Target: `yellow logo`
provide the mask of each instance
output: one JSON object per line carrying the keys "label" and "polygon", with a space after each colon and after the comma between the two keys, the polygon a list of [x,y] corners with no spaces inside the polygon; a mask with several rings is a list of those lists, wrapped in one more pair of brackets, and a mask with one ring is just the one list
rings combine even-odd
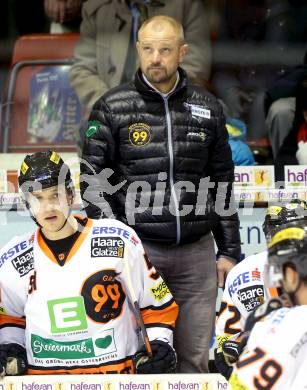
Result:
{"label": "yellow logo", "polygon": [[60,156],[55,152],[52,152],[52,154],[50,158],[50,161],[55,162],[53,163],[58,164],[60,160]]}
{"label": "yellow logo", "polygon": [[279,232],[274,235],[271,241],[268,246],[270,248],[281,241],[293,239],[296,240],[303,240],[305,233],[304,229],[300,228],[296,228],[294,227],[292,228],[288,228]]}
{"label": "yellow logo", "polygon": [[153,287],[150,289],[154,298],[156,301],[160,301],[166,297],[170,292],[167,286],[164,281],[161,281],[161,282],[157,284]]}
{"label": "yellow logo", "polygon": [[29,168],[27,164],[24,162],[23,162],[20,169],[23,175],[26,173]]}
{"label": "yellow logo", "polygon": [[151,137],[150,126],[144,123],[136,123],[129,126],[129,139],[131,143],[135,146],[139,146],[139,147],[147,145],[151,140]]}
{"label": "yellow logo", "polygon": [[268,208],[266,214],[269,215],[273,216],[277,216],[281,211],[283,209],[279,206],[271,206],[269,207]]}
{"label": "yellow logo", "polygon": [[258,169],[256,168],[254,172],[255,172],[255,184],[257,185],[261,185],[270,186],[271,184],[271,180],[270,171],[265,169],[260,168]]}
{"label": "yellow logo", "polygon": [[65,390],[65,383],[56,383],[55,386],[55,390]]}

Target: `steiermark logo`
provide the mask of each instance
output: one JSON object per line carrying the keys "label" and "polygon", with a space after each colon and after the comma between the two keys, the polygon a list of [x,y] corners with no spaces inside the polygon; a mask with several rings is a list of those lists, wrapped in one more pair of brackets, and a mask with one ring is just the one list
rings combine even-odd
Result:
{"label": "steiermark logo", "polygon": [[112,328],[100,332],[94,337],[80,340],[70,341],[56,341],[52,339],[44,338],[34,334],[31,335],[31,346],[34,358],[49,359],[54,358],[66,360],[73,359],[78,359],[91,358],[116,352],[117,350],[114,338],[114,329]]}
{"label": "steiermark logo", "polygon": [[47,302],[51,326],[51,332],[56,334],[57,333],[61,333],[82,330],[87,329],[87,324],[85,308],[83,299],[82,295],[77,297],[73,297],[53,300]]}

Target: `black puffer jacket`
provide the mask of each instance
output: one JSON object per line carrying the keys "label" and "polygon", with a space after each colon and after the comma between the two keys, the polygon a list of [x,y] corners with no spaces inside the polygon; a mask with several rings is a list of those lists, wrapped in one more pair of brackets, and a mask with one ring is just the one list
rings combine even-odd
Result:
{"label": "black puffer jacket", "polygon": [[[217,183],[224,182],[223,190],[227,187],[226,203],[234,177],[234,169],[221,107],[213,96],[204,90],[187,84],[185,72],[179,68],[180,79],[174,91],[166,98],[149,87],[144,81],[140,71],[136,75],[134,83],[129,83],[111,90],[98,100],[91,113],[83,151],[81,166],[81,194],[87,214],[90,218],[100,218],[112,212],[116,218],[133,227],[141,238],[167,244],[177,244],[196,241],[212,229],[220,254],[237,260],[240,255],[239,224],[237,214],[228,209],[229,216],[218,216],[218,209],[224,209],[225,191],[217,191],[213,188],[208,189],[209,178],[213,187]],[[214,201],[216,197],[221,201],[217,207]]]}

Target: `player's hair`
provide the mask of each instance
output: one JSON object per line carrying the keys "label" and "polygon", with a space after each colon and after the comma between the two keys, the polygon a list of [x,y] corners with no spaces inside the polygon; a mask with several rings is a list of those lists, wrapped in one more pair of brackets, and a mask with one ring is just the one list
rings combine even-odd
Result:
{"label": "player's hair", "polygon": [[172,28],[174,32],[178,39],[180,45],[184,44],[185,43],[183,27],[182,26],[177,20],[169,16],[161,15],[156,15],[144,21],[140,28],[138,32],[138,41],[140,41],[140,36],[144,30],[148,25],[152,25],[152,28],[156,31],[160,31],[164,29],[164,24],[169,24]]}

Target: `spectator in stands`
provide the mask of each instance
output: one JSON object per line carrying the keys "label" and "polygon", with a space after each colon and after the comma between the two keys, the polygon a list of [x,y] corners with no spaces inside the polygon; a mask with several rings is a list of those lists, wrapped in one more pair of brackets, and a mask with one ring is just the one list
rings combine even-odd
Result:
{"label": "spectator in stands", "polygon": [[299,85],[297,89],[295,115],[291,130],[285,139],[277,155],[275,160],[276,176],[277,180],[284,180],[284,165],[296,165],[298,164],[307,165],[307,71],[304,79]]}
{"label": "spectator in stands", "polygon": [[238,119],[226,117],[226,127],[228,131],[229,137],[229,143],[232,153],[232,158],[235,166],[244,166],[242,165],[249,166],[255,164],[255,160],[252,152],[247,144],[245,143],[246,139],[246,135],[247,129],[245,123]]}
{"label": "spectator in stands", "polygon": [[137,68],[137,57],[135,47],[137,30],[140,23],[148,17],[160,14],[171,16],[183,25],[186,41],[189,45],[189,51],[182,65],[192,79],[207,80],[210,74],[211,56],[209,33],[207,27],[205,10],[202,0],[115,0],[106,2],[101,0],[88,0],[84,5],[82,11],[81,36],[75,52],[75,62],[71,72],[71,84],[75,89],[82,103],[90,110],[95,102],[109,89],[132,79]]}
{"label": "spectator in stands", "polygon": [[[287,57],[283,54],[289,41],[288,33],[291,25],[292,17],[287,0],[277,0],[273,1],[265,0],[222,0],[220,5],[221,19],[213,54],[213,75],[212,82],[217,94],[228,106],[230,116],[244,121],[247,125],[250,137],[259,138],[266,135],[264,103],[265,91],[271,81],[277,78],[280,73],[286,68],[289,61],[289,50],[286,51]],[[292,52],[291,61],[295,57]]]}
{"label": "spectator in stands", "polygon": [[[234,177],[234,171],[222,107],[214,96],[203,88],[191,84],[184,70],[180,67],[188,48],[184,38],[182,26],[173,18],[159,15],[145,21],[139,31],[137,46],[140,68],[135,75],[134,81],[119,86],[105,93],[95,104],[90,116],[84,144],[81,167],[81,194],[88,216],[99,218],[113,216],[130,224],[141,235],[147,252],[152,262],[163,275],[180,307],[180,313],[174,336],[176,350],[178,354],[178,371],[194,373],[207,372],[209,355],[208,351],[215,318],[216,292],[217,283],[222,288],[227,273],[240,258],[240,241],[238,217],[232,204],[230,195]],[[218,246],[217,261],[214,248],[212,232]],[[112,174],[111,183],[106,179]]]}
{"label": "spectator in stands", "polygon": [[81,13],[82,3],[86,0],[44,0],[44,7],[46,16],[51,20],[50,32],[53,33],[78,32],[80,27],[81,19]]}
{"label": "spectator in stands", "polygon": [[295,115],[296,98],[295,98],[298,86],[307,75],[307,51],[304,58],[304,63],[292,69],[283,76],[275,81],[267,91],[265,105],[268,112],[266,119],[266,127],[272,148],[273,155],[274,159],[278,159],[278,155],[282,146],[292,127]]}

